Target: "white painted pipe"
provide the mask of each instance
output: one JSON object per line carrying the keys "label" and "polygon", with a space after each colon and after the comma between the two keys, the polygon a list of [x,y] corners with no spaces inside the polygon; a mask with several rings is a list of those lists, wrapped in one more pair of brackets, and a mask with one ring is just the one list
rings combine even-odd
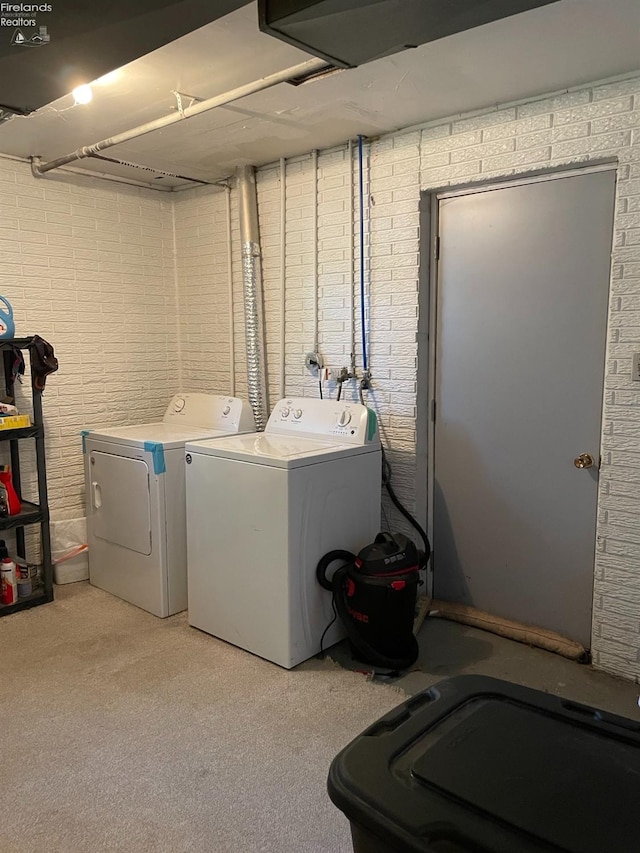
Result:
{"label": "white painted pipe", "polygon": [[87,157],[114,146],[140,137],[148,133],[158,130],[221,106],[289,80],[309,74],[327,67],[327,61],[318,58],[314,58],[231,90],[187,107],[183,110],[161,117],[90,145],[79,148],[74,152],[42,164],[37,157],[32,160],[32,173],[39,177],[49,171]]}
{"label": "white painted pipe", "polygon": [[[93,170],[89,171],[82,168],[75,168],[72,166],[62,169],[65,173],[83,178],[99,179],[111,182],[119,183],[147,189],[152,185],[149,182],[139,181],[125,177]],[[31,157],[29,158],[12,158],[18,161],[23,162],[30,163],[32,172],[35,177],[44,177],[37,170],[40,159],[39,157]],[[157,185],[153,184],[153,189],[159,191],[168,193],[177,191],[177,187]],[[2,155],[0,159],[4,159],[7,155]],[[192,189],[192,186],[188,186],[187,189]]]}
{"label": "white painted pipe", "polygon": [[312,155],[313,181],[312,238],[313,248],[313,320],[314,324],[313,331],[313,352],[317,354],[319,351],[319,330],[318,307],[318,154],[317,150],[313,150]]}
{"label": "white painted pipe", "polygon": [[286,268],[286,163],[285,158],[280,158],[280,390],[279,399],[286,397]]}
{"label": "white painted pipe", "polygon": [[230,396],[235,396],[235,350],[234,343],[235,337],[234,314],[233,270],[232,234],[231,211],[231,188],[226,186],[227,252],[228,290],[229,314],[229,346],[230,368]]}
{"label": "white painted pipe", "polygon": [[348,157],[349,179],[348,183],[349,191],[349,203],[348,207],[349,227],[349,319],[350,372],[354,374],[356,365],[355,358],[355,266],[354,204],[353,146],[351,139],[348,143]]}

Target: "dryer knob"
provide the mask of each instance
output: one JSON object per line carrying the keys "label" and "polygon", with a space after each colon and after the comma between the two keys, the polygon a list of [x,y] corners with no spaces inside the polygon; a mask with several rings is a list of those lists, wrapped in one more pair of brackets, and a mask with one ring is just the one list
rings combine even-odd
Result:
{"label": "dryer knob", "polygon": [[229,414],[231,410],[230,405],[229,407],[228,405],[223,408],[223,415],[227,415]]}
{"label": "dryer knob", "polygon": [[180,413],[184,409],[186,402],[184,398],[177,398],[174,403],[174,413]]}
{"label": "dryer knob", "polygon": [[301,418],[303,413],[301,409],[296,409],[294,412],[293,416],[295,419],[299,419]]}
{"label": "dryer knob", "polygon": [[346,426],[350,423],[351,419],[351,415],[348,411],[344,410],[340,414],[338,418],[338,425],[342,427]]}
{"label": "dryer knob", "polygon": [[281,410],[281,414],[282,418],[284,418],[288,417],[290,413],[290,409],[284,406]]}

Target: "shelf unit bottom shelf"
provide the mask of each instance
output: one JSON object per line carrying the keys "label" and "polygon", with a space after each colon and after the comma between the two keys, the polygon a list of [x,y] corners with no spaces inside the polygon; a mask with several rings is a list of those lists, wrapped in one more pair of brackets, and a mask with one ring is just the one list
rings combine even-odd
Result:
{"label": "shelf unit bottom shelf", "polygon": [[48,595],[44,588],[40,588],[24,598],[20,598],[14,604],[8,605],[0,604],[0,616],[5,616],[43,604],[53,601],[53,590]]}

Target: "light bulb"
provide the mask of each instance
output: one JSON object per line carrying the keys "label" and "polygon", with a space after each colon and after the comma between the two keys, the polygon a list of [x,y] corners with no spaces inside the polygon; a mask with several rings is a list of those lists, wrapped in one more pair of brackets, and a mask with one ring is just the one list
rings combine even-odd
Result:
{"label": "light bulb", "polygon": [[71,92],[73,96],[77,105],[89,103],[93,98],[91,86],[85,84],[77,87]]}

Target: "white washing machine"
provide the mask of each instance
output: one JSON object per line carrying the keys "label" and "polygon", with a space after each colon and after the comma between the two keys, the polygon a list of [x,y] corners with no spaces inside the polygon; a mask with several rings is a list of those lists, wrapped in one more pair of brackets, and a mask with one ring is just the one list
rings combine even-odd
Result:
{"label": "white washing machine", "polygon": [[[380,528],[381,496],[381,447],[374,413],[361,404],[303,398],[281,400],[274,409],[264,432],[186,444],[187,538],[188,562],[188,618],[191,625],[288,669],[320,652],[321,635],[333,617],[331,594],[319,587],[314,573],[319,560],[327,551],[338,548],[356,552],[373,541]],[[326,649],[345,635],[337,619],[323,640]]]}
{"label": "white washing machine", "polygon": [[161,422],[130,426],[83,431],[90,583],[161,618],[184,610],[187,605],[187,579],[184,453],[185,441],[245,432],[255,427],[250,407],[240,399],[200,393],[174,395]]}

